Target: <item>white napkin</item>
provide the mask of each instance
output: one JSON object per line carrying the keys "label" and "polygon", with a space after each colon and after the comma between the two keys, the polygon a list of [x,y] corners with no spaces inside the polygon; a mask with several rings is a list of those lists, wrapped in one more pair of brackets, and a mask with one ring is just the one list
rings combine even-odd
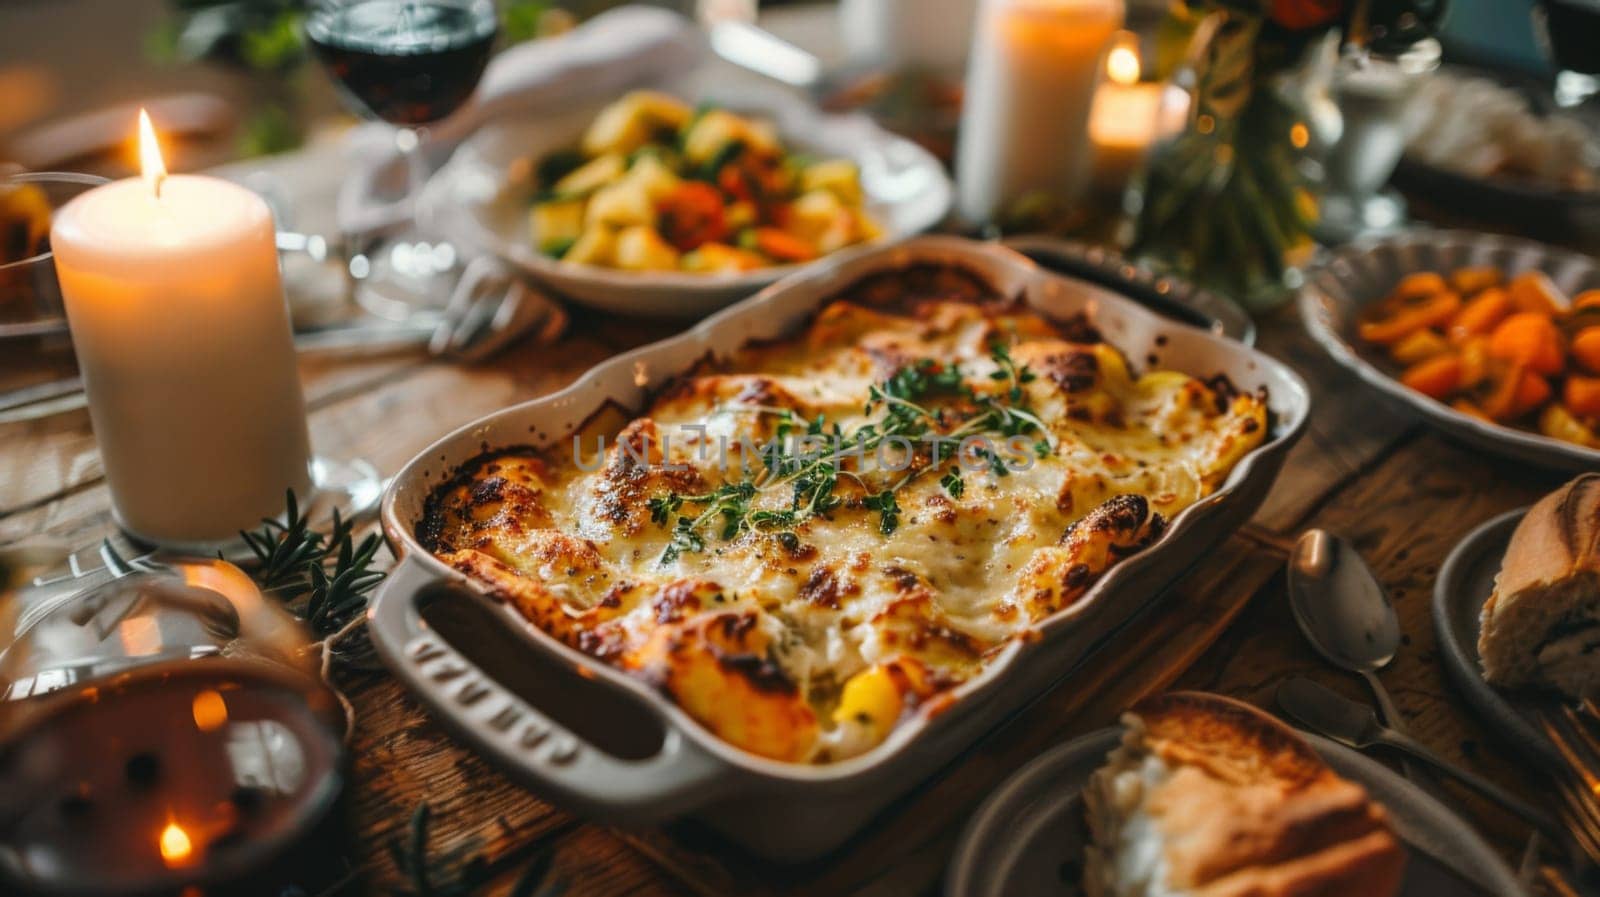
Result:
{"label": "white napkin", "polygon": [[[430,163],[437,164],[478,127],[502,115],[562,106],[673,79],[695,67],[705,56],[704,35],[691,21],[666,9],[634,5],[611,10],[558,37],[521,43],[500,53],[490,62],[473,98],[449,118],[430,127],[422,149]],[[342,233],[369,233],[389,229],[406,220],[412,213],[408,202],[381,199],[383,194],[393,196],[404,182],[404,162],[394,144],[393,128],[373,123],[351,134],[352,169],[339,192],[338,221]]]}

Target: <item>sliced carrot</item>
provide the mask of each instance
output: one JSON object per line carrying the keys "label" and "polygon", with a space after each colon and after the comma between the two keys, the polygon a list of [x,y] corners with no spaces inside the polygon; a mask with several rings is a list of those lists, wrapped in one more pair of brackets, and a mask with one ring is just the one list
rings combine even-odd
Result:
{"label": "sliced carrot", "polygon": [[690,251],[706,243],[720,241],[727,236],[728,230],[725,220],[724,199],[717,189],[703,182],[686,180],[677,185],[656,204],[658,230],[665,239],[680,251]]}
{"label": "sliced carrot", "polygon": [[1394,343],[1420,330],[1443,325],[1461,309],[1460,295],[1447,291],[1413,296],[1399,294],[1380,308],[1378,317],[1358,323],[1358,333],[1364,341],[1382,344]]}
{"label": "sliced carrot", "polygon": [[1518,387],[1526,368],[1518,367],[1503,367],[1494,371],[1492,376],[1486,381],[1488,389],[1481,397],[1480,405],[1486,415],[1497,421],[1506,421],[1514,417],[1513,410],[1516,403]]}
{"label": "sliced carrot", "polygon": [[1573,337],[1571,345],[1571,353],[1578,364],[1593,373],[1600,374],[1600,326],[1593,326],[1581,330]]}
{"label": "sliced carrot", "polygon": [[1516,275],[1509,284],[1508,291],[1513,306],[1520,311],[1541,313],[1547,315],[1556,314],[1568,305],[1566,297],[1547,275],[1537,270],[1529,270]]}
{"label": "sliced carrot", "polygon": [[1493,382],[1493,389],[1483,398],[1482,407],[1487,415],[1497,421],[1506,422],[1514,420],[1543,405],[1553,394],[1548,381],[1531,370],[1520,365],[1503,370]]}
{"label": "sliced carrot", "polygon": [[1407,369],[1400,377],[1401,382],[1408,387],[1438,400],[1443,400],[1459,389],[1461,382],[1462,365],[1459,357],[1453,354],[1439,356],[1423,361]]}
{"label": "sliced carrot", "polygon": [[1600,377],[1592,377],[1574,375],[1567,377],[1563,391],[1563,404],[1575,415],[1582,417],[1600,417]]}
{"label": "sliced carrot", "polygon": [[1391,295],[1394,299],[1405,300],[1416,299],[1448,291],[1448,287],[1443,277],[1434,272],[1418,272],[1406,276],[1398,283]]}
{"label": "sliced carrot", "polygon": [[1451,350],[1450,343],[1433,330],[1425,329],[1411,334],[1393,345],[1390,350],[1391,357],[1400,364],[1412,365]]}
{"label": "sliced carrot", "polygon": [[1524,311],[1514,314],[1507,318],[1494,329],[1489,346],[1490,355],[1515,364],[1525,366],[1539,374],[1552,375],[1562,372],[1565,362],[1561,334],[1551,319],[1544,314]]}
{"label": "sliced carrot", "polygon": [[809,243],[784,231],[773,228],[759,228],[754,231],[755,248],[764,254],[778,261],[801,262],[811,260],[817,256],[817,250]]}
{"label": "sliced carrot", "polygon": [[1552,389],[1548,380],[1530,370],[1524,370],[1518,381],[1511,417],[1519,417],[1538,408],[1547,402],[1552,397]]}
{"label": "sliced carrot", "polygon": [[1473,336],[1464,341],[1458,349],[1463,364],[1462,381],[1462,389],[1469,389],[1477,386],[1489,376],[1492,361],[1488,352],[1489,337],[1485,336]]}
{"label": "sliced carrot", "polygon": [[1450,323],[1448,331],[1452,341],[1460,342],[1471,336],[1488,333],[1512,311],[1510,299],[1506,291],[1497,287],[1490,287],[1466,303]]}
{"label": "sliced carrot", "polygon": [[1460,412],[1484,421],[1493,421],[1482,408],[1470,400],[1465,398],[1459,398],[1451,403],[1451,407]]}
{"label": "sliced carrot", "polygon": [[1591,289],[1580,293],[1574,298],[1571,306],[1574,310],[1582,308],[1600,308],[1600,289]]}
{"label": "sliced carrot", "polygon": [[1503,275],[1500,269],[1490,266],[1478,266],[1458,268],[1449,275],[1450,287],[1465,296],[1469,296],[1490,288],[1499,286],[1503,281]]}

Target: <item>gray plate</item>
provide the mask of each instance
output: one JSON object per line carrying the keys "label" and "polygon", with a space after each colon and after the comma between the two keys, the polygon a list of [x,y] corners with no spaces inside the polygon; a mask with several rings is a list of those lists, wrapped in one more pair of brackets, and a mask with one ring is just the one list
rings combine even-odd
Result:
{"label": "gray plate", "polygon": [[1467,265],[1492,265],[1513,274],[1530,269],[1543,270],[1568,296],[1600,287],[1600,264],[1593,258],[1526,240],[1464,231],[1421,230],[1379,239],[1359,241],[1320,256],[1307,272],[1307,280],[1298,300],[1306,330],[1334,359],[1395,402],[1408,406],[1430,424],[1463,442],[1492,453],[1546,467],[1588,471],[1600,466],[1600,452],[1531,432],[1478,420],[1406,387],[1396,379],[1399,371],[1382,353],[1362,344],[1355,334],[1358,315],[1364,307],[1385,297],[1404,275],[1419,271],[1446,271]]}
{"label": "gray plate", "polygon": [[[1079,795],[1089,775],[1102,764],[1121,737],[1121,728],[1105,728],[1043,754],[999,787],[978,810],[960,838],[946,882],[946,897],[1032,897],[1080,895],[1081,857],[1084,836]],[[1361,784],[1389,811],[1396,832],[1412,847],[1401,897],[1460,897],[1485,894],[1500,897],[1523,897],[1524,891],[1513,873],[1469,825],[1401,776],[1361,754],[1314,735],[1304,736],[1337,773]]]}
{"label": "gray plate", "polygon": [[[1520,700],[1489,685],[1481,676],[1481,662],[1477,647],[1482,607],[1494,590],[1494,582],[1513,531],[1526,513],[1526,507],[1495,517],[1469,533],[1451,552],[1440,571],[1434,590],[1433,615],[1441,662],[1452,683],[1494,733],[1529,760],[1539,763],[1558,764],[1562,762],[1553,745],[1546,739]],[[1537,696],[1527,696],[1526,702],[1538,701]]]}
{"label": "gray plate", "polygon": [[1402,191],[1420,197],[1442,209],[1447,209],[1480,221],[1495,221],[1497,225],[1520,233],[1556,239],[1570,238],[1572,231],[1592,228],[1600,217],[1600,191],[1564,189],[1506,178],[1483,178],[1466,175],[1411,157],[1402,157],[1392,177],[1392,183]]}

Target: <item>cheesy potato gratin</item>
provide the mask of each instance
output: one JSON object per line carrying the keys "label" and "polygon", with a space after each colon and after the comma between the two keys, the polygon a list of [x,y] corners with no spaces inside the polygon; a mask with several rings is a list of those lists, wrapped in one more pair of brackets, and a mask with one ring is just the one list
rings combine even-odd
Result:
{"label": "cheesy potato gratin", "polygon": [[866,278],[821,310],[800,335],[709,361],[656,395],[639,416],[614,429],[601,421],[573,445],[493,451],[467,465],[433,495],[417,536],[438,557],[487,586],[548,634],[652,684],[720,738],[754,754],[782,761],[823,763],[862,754],[912,714],[936,712],[1008,642],[1078,601],[1104,571],[1159,538],[1166,520],[1217,488],[1238,460],[1268,436],[1266,398],[1168,370],[1137,372],[1083,320],[1056,323],[1001,297],[959,268],[918,267]]}

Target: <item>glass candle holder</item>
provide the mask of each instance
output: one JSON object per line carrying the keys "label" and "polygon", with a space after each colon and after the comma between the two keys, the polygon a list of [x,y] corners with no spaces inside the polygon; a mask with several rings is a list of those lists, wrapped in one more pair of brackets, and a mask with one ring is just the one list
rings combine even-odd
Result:
{"label": "glass candle holder", "polygon": [[18,592],[0,611],[0,893],[99,895],[225,894],[246,897],[317,892],[338,873],[344,828],[337,808],[345,777],[342,718],[335,699],[315,674],[305,631],[239,568],[220,560],[151,557],[123,563],[74,591]]}
{"label": "glass candle holder", "polygon": [[106,178],[88,174],[59,172],[25,172],[0,177],[0,283],[0,340],[65,334],[67,327],[47,232],[56,211],[81,194],[109,182]]}

